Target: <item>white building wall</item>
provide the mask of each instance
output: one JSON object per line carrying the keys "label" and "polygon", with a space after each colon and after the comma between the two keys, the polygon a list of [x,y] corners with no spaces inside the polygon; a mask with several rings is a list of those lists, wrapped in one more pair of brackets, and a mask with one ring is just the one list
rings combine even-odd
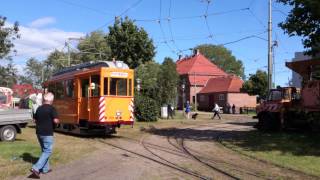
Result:
{"label": "white building wall", "polygon": [[[301,88],[302,77],[298,74],[293,71],[292,72],[292,86],[296,87]],[[292,62],[304,60],[309,59],[312,57],[304,55],[304,53],[302,52],[297,52],[296,51],[295,56],[292,60]]]}

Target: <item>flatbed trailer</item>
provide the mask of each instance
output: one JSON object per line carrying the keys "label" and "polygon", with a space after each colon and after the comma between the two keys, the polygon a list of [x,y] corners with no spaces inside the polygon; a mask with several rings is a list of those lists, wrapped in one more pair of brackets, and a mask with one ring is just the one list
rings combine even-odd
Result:
{"label": "flatbed trailer", "polygon": [[21,128],[23,128],[32,120],[31,111],[30,109],[0,109],[0,140],[3,141],[14,141],[17,133],[21,133]]}

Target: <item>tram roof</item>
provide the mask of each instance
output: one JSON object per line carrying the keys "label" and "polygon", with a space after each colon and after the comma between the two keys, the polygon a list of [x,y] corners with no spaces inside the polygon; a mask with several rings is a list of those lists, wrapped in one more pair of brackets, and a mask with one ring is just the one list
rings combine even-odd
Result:
{"label": "tram roof", "polygon": [[103,61],[93,62],[92,61],[84,63],[69,67],[63,69],[53,74],[53,76],[57,76],[63,74],[71,72],[76,71],[87,68],[105,67],[114,68],[125,69],[129,69],[128,65],[126,64],[122,61]]}

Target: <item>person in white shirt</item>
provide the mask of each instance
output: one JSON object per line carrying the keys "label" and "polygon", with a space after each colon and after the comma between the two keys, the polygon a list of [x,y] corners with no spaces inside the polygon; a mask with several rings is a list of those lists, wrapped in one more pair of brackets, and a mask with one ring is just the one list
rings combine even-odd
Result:
{"label": "person in white shirt", "polygon": [[214,116],[218,116],[220,121],[221,117],[220,116],[220,108],[218,104],[216,102],[215,105],[212,111],[214,112],[214,114],[212,118],[213,119],[216,117]]}

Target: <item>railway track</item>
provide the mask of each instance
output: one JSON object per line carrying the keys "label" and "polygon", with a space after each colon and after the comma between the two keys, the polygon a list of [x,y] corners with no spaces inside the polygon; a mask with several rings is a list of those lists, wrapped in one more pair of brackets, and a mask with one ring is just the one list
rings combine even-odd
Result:
{"label": "railway track", "polygon": [[[167,143],[161,145],[152,143],[148,141],[150,138],[154,137],[158,138],[158,136],[150,134],[146,134],[139,140],[133,140],[129,138],[122,138],[122,140],[125,140],[131,143],[138,144],[144,149],[145,153],[132,150],[126,147],[119,146],[114,142],[109,142],[102,140],[99,142],[106,144],[115,148],[120,149],[144,158],[172,169],[188,176],[199,179],[214,179],[210,174],[216,174],[220,177],[222,177],[225,179],[242,179],[224,169],[225,165],[217,165],[220,163],[205,157],[202,154],[199,158],[198,155],[194,155],[194,151],[187,147],[185,143],[185,139],[181,138],[174,138],[176,134],[166,137]],[[178,161],[172,160],[177,158],[198,165],[201,169],[205,168],[208,173],[201,173],[198,168],[187,168],[182,166]],[[213,124],[211,123],[195,126],[188,126],[188,128],[192,128],[205,127],[208,125]],[[237,168],[230,168],[234,171]],[[176,158],[171,159],[172,156],[175,156]]]}
{"label": "railway track", "polygon": [[[176,172],[181,175],[192,178],[199,179],[275,179],[280,177],[275,174],[266,174],[263,168],[265,166],[270,168],[270,163],[259,162],[263,167],[257,168],[253,166],[243,166],[241,163],[228,160],[207,153],[211,151],[204,151],[194,143],[203,143],[189,137],[193,135],[184,135],[178,133],[184,133],[184,131],[177,131],[175,132],[169,132],[168,135],[160,135],[156,133],[149,132],[139,139],[133,139],[126,137],[117,138],[117,140],[98,140],[102,143],[127,152],[165,167],[169,168],[174,171],[168,171],[167,174],[177,174],[171,172]],[[245,130],[245,127],[229,129],[227,124],[218,124],[221,131],[215,134],[210,140],[203,141],[210,144],[209,148],[218,146],[225,147],[220,144],[222,139],[229,136],[231,131],[238,131]],[[184,129],[195,130],[202,130],[208,128],[216,128],[211,126],[218,123],[208,123],[206,124],[185,126]],[[123,141],[132,144],[123,145]],[[250,158],[242,157],[246,159],[250,162]],[[186,164],[191,164],[191,166],[187,166]]]}

